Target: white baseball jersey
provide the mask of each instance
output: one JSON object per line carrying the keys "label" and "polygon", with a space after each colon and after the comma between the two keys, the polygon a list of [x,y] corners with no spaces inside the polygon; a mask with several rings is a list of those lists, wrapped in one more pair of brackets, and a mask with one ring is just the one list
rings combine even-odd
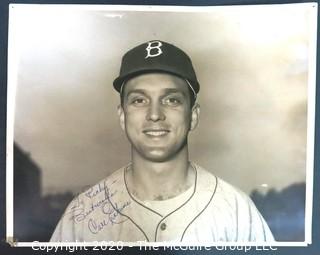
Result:
{"label": "white baseball jersey", "polygon": [[257,241],[257,242],[274,240],[271,232],[265,221],[249,197],[242,192],[200,167],[192,163],[196,171],[194,185],[181,194],[171,199],[159,201],[140,201],[129,192],[125,179],[126,167],[122,168],[78,196],[70,203],[55,230],[50,241],[54,242],[97,241],[116,241],[133,242],[138,241],[161,242],[200,242],[235,241],[240,242]]}

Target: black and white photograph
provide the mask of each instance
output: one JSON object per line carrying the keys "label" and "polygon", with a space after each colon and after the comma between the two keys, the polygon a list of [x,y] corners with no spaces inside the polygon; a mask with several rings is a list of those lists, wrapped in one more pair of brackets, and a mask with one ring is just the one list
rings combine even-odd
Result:
{"label": "black and white photograph", "polygon": [[184,6],[80,5],[10,4],[9,9],[7,128],[7,238],[20,247],[34,242],[55,243],[108,241],[130,244],[141,242],[152,244],[268,244],[306,246],[311,243],[313,188],[316,63],[317,3],[190,7]]}

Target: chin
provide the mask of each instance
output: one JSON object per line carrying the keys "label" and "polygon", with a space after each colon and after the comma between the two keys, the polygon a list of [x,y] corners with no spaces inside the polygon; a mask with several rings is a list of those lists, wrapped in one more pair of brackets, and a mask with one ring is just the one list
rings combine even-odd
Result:
{"label": "chin", "polygon": [[143,152],[139,153],[143,158],[149,161],[154,162],[160,163],[169,161],[173,158],[179,154],[180,150],[176,150],[160,149],[159,148],[155,149],[154,148],[152,149],[144,150]]}
{"label": "chin", "polygon": [[169,161],[180,153],[185,147],[186,142],[179,146],[167,146],[169,145],[163,146],[147,146],[135,147],[134,149],[140,156],[146,160],[153,162],[164,162]]}
{"label": "chin", "polygon": [[157,162],[164,162],[170,159],[170,156],[163,152],[155,151],[149,151],[149,152],[144,154],[143,157],[148,160],[150,161]]}

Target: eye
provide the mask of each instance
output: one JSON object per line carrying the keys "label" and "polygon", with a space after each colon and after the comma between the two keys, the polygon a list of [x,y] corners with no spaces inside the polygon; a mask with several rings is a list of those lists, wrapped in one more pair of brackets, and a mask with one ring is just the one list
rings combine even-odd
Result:
{"label": "eye", "polygon": [[130,99],[131,103],[132,104],[138,106],[147,104],[147,100],[144,98],[138,97],[140,98],[133,98],[131,101]]}
{"label": "eye", "polygon": [[168,97],[164,99],[164,104],[166,105],[173,106],[177,106],[181,104],[182,104],[182,100],[177,97]]}

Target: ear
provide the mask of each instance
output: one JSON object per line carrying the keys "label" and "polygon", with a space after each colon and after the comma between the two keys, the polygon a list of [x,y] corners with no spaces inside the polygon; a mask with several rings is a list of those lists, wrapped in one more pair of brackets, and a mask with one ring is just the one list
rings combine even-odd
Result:
{"label": "ear", "polygon": [[119,118],[120,125],[123,130],[125,130],[125,118],[124,111],[121,105],[118,105],[117,110]]}
{"label": "ear", "polygon": [[197,126],[199,122],[200,112],[200,105],[198,103],[194,103],[196,104],[192,107],[191,120],[190,127],[190,131],[194,130]]}

